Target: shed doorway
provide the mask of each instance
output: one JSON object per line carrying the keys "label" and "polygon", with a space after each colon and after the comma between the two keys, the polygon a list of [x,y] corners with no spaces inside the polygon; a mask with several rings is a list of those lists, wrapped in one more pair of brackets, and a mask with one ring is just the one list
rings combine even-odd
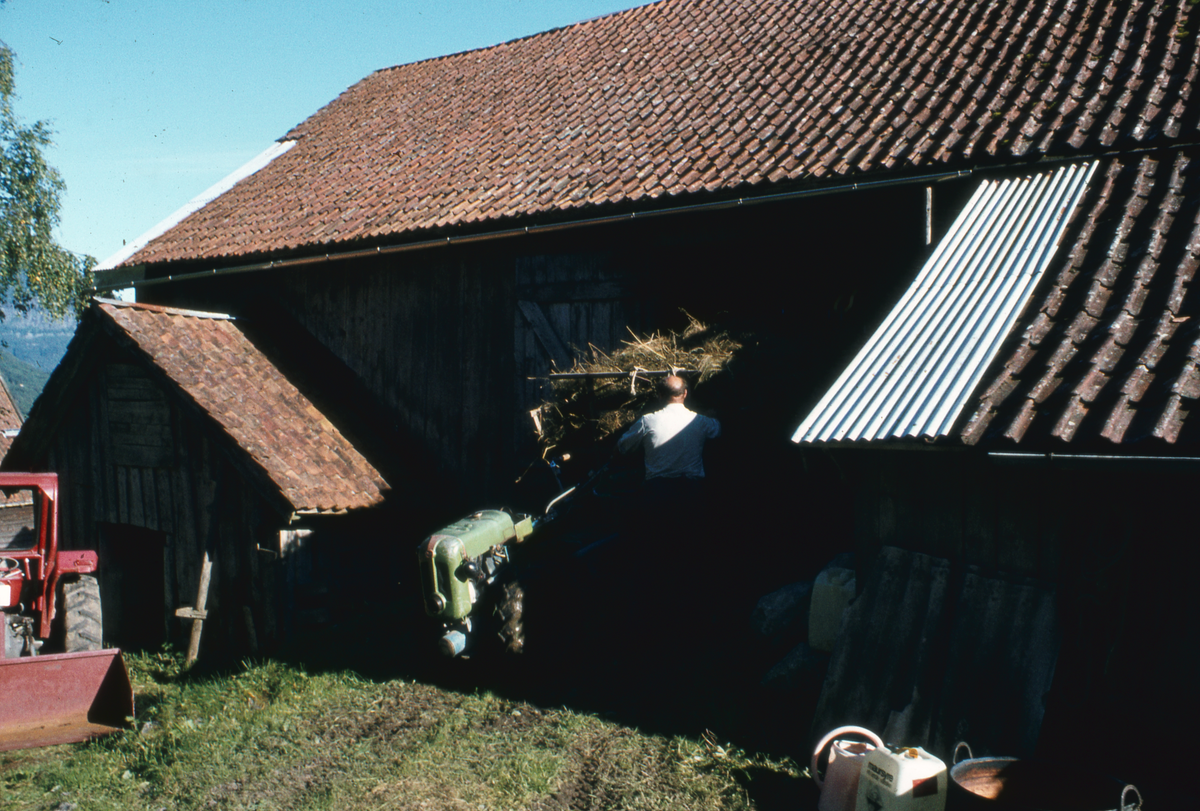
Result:
{"label": "shed doorway", "polygon": [[167,535],[162,532],[125,524],[100,524],[99,574],[104,622],[105,643],[127,650],[142,651],[158,649],[168,640],[165,591],[165,554]]}

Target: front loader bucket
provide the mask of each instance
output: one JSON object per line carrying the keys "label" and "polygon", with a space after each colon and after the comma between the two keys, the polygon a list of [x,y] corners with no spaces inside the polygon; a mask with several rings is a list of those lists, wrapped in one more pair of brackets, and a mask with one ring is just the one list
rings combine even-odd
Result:
{"label": "front loader bucket", "polygon": [[119,649],[17,658],[0,659],[0,751],[28,748],[83,741],[129,727],[134,712],[132,687]]}

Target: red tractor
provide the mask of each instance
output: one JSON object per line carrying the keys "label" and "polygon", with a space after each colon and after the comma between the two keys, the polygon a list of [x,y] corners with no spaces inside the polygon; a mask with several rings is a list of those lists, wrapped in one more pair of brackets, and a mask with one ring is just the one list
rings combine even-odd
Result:
{"label": "red tractor", "polygon": [[132,690],[119,649],[102,650],[102,617],[98,583],[94,575],[98,562],[96,551],[60,550],[58,542],[58,483],[56,473],[0,473],[0,693],[6,710],[0,718],[0,750],[85,740],[126,727],[133,713]]}

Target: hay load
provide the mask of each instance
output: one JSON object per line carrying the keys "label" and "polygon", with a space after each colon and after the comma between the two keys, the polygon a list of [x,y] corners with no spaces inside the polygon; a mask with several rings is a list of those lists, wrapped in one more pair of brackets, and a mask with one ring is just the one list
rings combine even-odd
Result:
{"label": "hay load", "polygon": [[627,426],[657,403],[656,386],[664,375],[674,372],[685,376],[693,392],[726,368],[743,343],[724,330],[707,326],[689,315],[689,323],[681,332],[665,331],[642,337],[633,334],[617,351],[607,354],[591,345],[590,359],[576,362],[569,372],[553,375],[549,389],[550,397],[531,413],[544,459],[565,454],[593,454],[600,446],[609,447]]}

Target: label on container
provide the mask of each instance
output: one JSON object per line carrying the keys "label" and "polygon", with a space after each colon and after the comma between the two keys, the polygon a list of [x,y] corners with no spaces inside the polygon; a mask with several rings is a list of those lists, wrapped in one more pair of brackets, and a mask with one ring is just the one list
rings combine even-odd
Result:
{"label": "label on container", "polygon": [[865,771],[868,776],[875,781],[890,788],[894,787],[895,776],[882,768],[869,761],[865,765]]}

